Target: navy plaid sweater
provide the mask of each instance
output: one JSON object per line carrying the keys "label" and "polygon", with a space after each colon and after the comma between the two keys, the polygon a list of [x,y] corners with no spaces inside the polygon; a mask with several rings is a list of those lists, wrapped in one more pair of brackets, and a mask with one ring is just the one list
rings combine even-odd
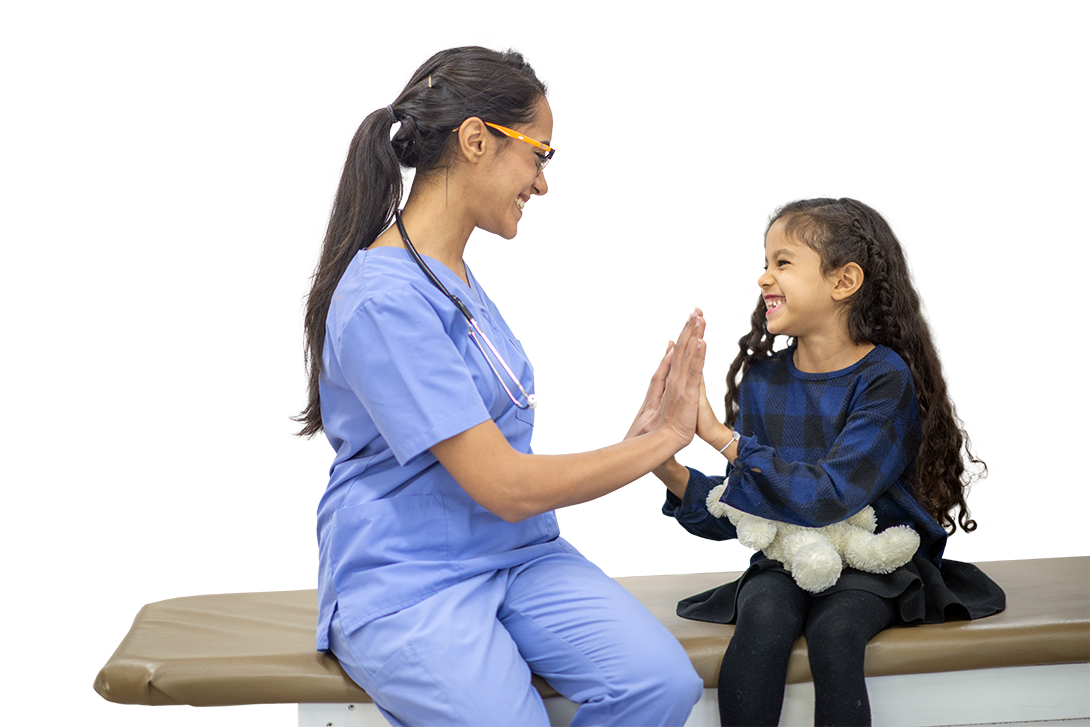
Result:
{"label": "navy plaid sweater", "polygon": [[870,504],[875,510],[879,531],[900,524],[910,525],[920,536],[920,555],[939,565],[948,535],[912,496],[909,483],[920,440],[920,421],[911,373],[905,362],[889,348],[879,345],[853,366],[835,372],[812,374],[794,368],[794,346],[757,363],[746,374],[740,387],[738,429],[741,435],[738,458],[727,468],[726,477],[706,475],[690,468],[690,480],[683,500],[669,493],[663,511],[692,533],[715,541],[737,537],[733,524],[708,513],[705,504],[708,492],[726,479],[729,484],[721,500],[738,509],[767,519],[815,528],[844,520]]}

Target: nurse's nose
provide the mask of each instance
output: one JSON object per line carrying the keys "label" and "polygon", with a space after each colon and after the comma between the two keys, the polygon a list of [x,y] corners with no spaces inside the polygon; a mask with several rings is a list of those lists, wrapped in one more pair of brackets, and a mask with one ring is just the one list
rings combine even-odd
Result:
{"label": "nurse's nose", "polygon": [[548,185],[543,171],[538,174],[535,180],[533,187],[534,194],[539,195],[545,195],[548,191]]}

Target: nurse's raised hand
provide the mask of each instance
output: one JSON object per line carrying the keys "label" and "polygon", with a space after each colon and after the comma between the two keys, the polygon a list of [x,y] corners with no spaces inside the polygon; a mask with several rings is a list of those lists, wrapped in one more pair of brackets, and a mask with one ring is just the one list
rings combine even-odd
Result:
{"label": "nurse's raised hand", "polygon": [[651,378],[645,398],[633,422],[624,438],[626,440],[646,433],[654,429],[661,421],[661,402],[675,346],[674,342],[670,340],[663,357]]}
{"label": "nurse's raised hand", "polygon": [[706,344],[703,339],[706,324],[701,310],[697,307],[689,317],[674,348],[661,399],[659,427],[669,427],[677,437],[680,449],[689,443],[695,434],[701,393],[700,388],[706,352]]}

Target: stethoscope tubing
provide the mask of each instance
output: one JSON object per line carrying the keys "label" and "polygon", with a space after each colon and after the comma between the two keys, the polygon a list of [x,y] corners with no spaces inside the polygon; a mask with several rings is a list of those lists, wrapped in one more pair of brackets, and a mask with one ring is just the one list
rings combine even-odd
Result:
{"label": "stethoscope tubing", "polygon": [[[395,210],[395,220],[400,234],[411,256],[427,277],[456,307],[465,318],[471,327],[468,333],[496,378],[514,405],[520,409],[535,409],[537,405],[537,395],[528,393],[490,340],[479,327],[471,311],[458,297],[450,292],[424,262],[422,257],[412,244],[403,224],[400,210]],[[512,392],[482,345],[482,339],[526,401],[526,403],[520,402]]]}

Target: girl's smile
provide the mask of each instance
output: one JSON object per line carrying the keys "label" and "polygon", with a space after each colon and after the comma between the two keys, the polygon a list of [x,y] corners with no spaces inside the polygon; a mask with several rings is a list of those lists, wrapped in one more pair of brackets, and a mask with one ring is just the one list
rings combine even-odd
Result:
{"label": "girl's smile", "polygon": [[785,234],[783,220],[778,220],[769,230],[766,240],[766,269],[758,280],[766,307],[766,320],[769,333],[800,338],[827,328],[830,320],[836,320],[836,304],[832,297],[833,280],[822,272],[820,255],[816,251]]}
{"label": "girl's smile", "polygon": [[852,341],[847,328],[845,302],[855,293],[862,281],[862,272],[857,264],[851,263],[838,270],[824,272],[820,253],[785,233],[786,220],[780,219],[771,226],[766,237],[766,269],[758,280],[766,310],[766,329],[770,334],[794,337],[797,343],[795,364],[801,370],[812,372],[837,369],[856,361],[874,346],[869,343]]}

